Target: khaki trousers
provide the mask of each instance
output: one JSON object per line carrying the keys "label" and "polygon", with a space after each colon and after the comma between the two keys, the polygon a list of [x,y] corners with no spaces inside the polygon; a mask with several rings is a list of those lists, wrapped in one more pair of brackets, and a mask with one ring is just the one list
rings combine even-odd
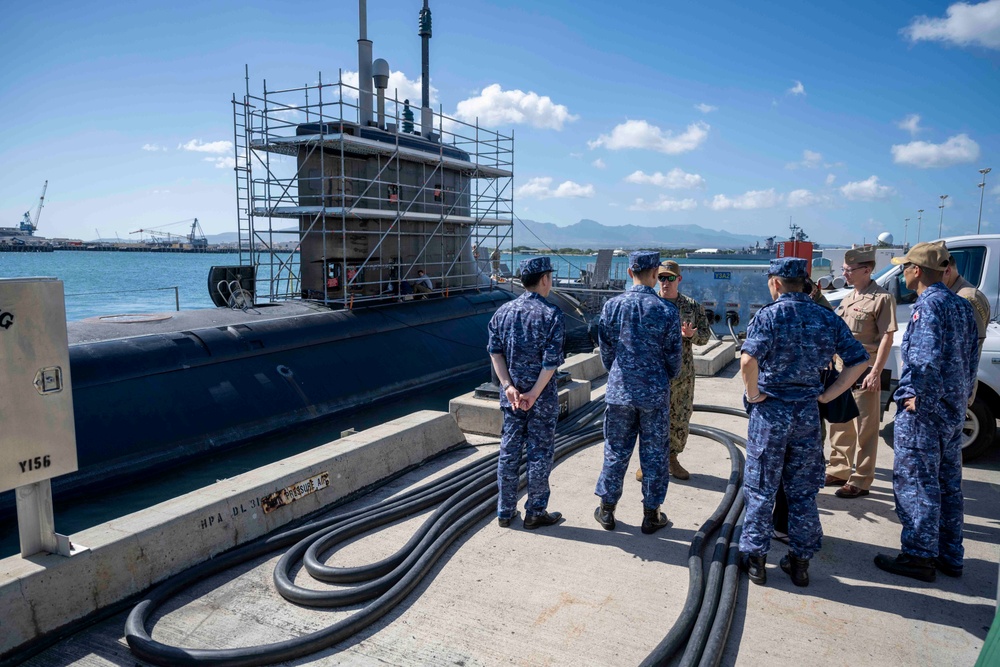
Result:
{"label": "khaki trousers", "polygon": [[880,392],[868,392],[855,389],[852,394],[859,408],[859,417],[849,422],[828,424],[832,449],[827,474],[842,480],[863,490],[868,490],[873,482],[879,438],[880,412]]}

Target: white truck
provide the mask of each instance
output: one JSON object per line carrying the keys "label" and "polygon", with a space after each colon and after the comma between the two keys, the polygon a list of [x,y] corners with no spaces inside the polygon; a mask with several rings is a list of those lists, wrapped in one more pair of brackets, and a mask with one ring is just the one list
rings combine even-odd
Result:
{"label": "white truck", "polygon": [[[964,432],[963,460],[969,461],[987,451],[998,442],[996,418],[1000,416],[1000,299],[1000,234],[951,237],[944,239],[956,263],[956,267],[961,275],[985,294],[990,301],[991,318],[981,356],[978,371],[979,386],[975,402],[968,410]],[[889,264],[878,268],[874,279],[895,297],[897,304],[897,319],[900,328],[895,337],[892,353],[886,367],[893,374],[890,390],[894,390],[901,366],[899,346],[910,316],[910,310],[918,295],[906,287],[901,266]],[[828,300],[836,307],[849,289],[827,293]],[[891,391],[882,391],[886,409],[891,401]]]}

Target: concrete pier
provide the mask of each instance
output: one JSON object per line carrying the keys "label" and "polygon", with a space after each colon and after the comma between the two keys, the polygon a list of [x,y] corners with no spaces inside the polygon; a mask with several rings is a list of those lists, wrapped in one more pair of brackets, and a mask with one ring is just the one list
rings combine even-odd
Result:
{"label": "concrete pier", "polygon": [[[347,642],[293,664],[354,665],[636,665],[661,640],[680,612],[687,590],[686,556],[690,539],[721,499],[730,468],[727,449],[712,441],[693,436],[680,459],[693,475],[688,482],[671,481],[664,507],[673,524],[652,536],[641,535],[641,486],[627,477],[615,532],[604,531],[593,519],[594,487],[602,462],[601,442],[573,454],[552,470],[550,510],[564,512],[564,524],[528,532],[518,522],[504,530],[491,518],[460,537],[401,606]],[[892,449],[882,446],[871,496],[850,500],[836,498],[831,487],[821,490],[818,500],[825,534],[823,549],[812,562],[810,587],[797,589],[776,565],[788,547],[774,541],[768,560],[768,586],[760,587],[741,579],[735,616],[722,664],[769,667],[826,664],[879,667],[890,665],[973,665],[996,612],[998,542],[1000,519],[1000,452],[966,467],[965,576],[923,583],[882,572],[871,562],[876,553],[898,551],[900,527],[894,513],[891,482]],[[289,605],[274,592],[271,579],[277,553],[214,577],[181,594],[156,616],[153,638],[187,647],[236,647],[289,639],[324,627],[352,612],[310,610]],[[101,667],[139,664],[123,642],[124,612],[46,650],[26,663],[32,667],[62,664]],[[479,448],[457,450],[336,510],[345,511],[390,497],[495,451],[496,438],[466,436]],[[427,517],[426,513],[357,538],[334,556],[333,564],[346,566],[372,562],[395,552]],[[740,407],[741,389],[737,364],[731,364],[716,377],[697,379],[695,402]],[[46,598],[33,597],[29,607],[3,606],[0,614],[5,631],[13,614],[33,614],[60,596],[74,596],[61,576],[61,586],[48,585]],[[746,419],[696,412],[694,421],[743,435]],[[72,537],[90,546],[99,543],[89,531]],[[3,598],[23,596],[16,584],[2,589]],[[324,587],[299,573],[298,582],[316,588]],[[9,577],[10,563],[4,560],[0,576]],[[129,560],[119,559],[117,569],[129,570]],[[594,397],[604,392],[597,379]]]}

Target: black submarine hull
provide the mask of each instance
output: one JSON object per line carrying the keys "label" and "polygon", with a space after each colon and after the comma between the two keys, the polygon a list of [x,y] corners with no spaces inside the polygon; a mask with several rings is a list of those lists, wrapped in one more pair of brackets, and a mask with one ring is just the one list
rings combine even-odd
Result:
{"label": "black submarine hull", "polygon": [[354,310],[329,310],[227,325],[74,344],[70,346],[79,471],[52,480],[57,497],[99,486],[133,481],[211,451],[231,447],[265,434],[450,381],[462,375],[488,372],[487,326],[496,308],[514,297],[509,291],[492,291]]}

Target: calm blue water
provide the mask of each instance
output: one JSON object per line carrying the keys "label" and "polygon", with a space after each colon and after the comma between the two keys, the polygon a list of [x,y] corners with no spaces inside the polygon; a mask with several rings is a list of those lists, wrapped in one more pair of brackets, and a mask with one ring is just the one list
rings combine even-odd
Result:
{"label": "calm blue water", "polygon": [[[234,265],[240,262],[237,254],[128,253],[106,252],[56,252],[51,253],[0,253],[0,278],[38,276],[55,277],[63,280],[66,297],[67,320],[74,321],[96,316],[133,313],[163,312],[175,309],[175,286],[181,309],[214,308],[208,294],[207,281],[210,267],[217,265]],[[582,269],[593,269],[597,257],[589,256],[551,256],[558,278],[578,278]],[[610,278],[626,279],[627,257],[617,257],[613,260]],[[532,255],[503,253],[502,261],[516,271],[520,261]],[[678,258],[679,264],[697,264],[699,260]],[[755,264],[760,262],[741,260],[726,264]]]}
{"label": "calm blue water", "polygon": [[239,254],[210,254],[89,252],[83,251],[50,253],[0,253],[0,278],[39,276],[60,278],[63,282],[66,298],[67,320],[72,321],[102,315],[167,311],[175,309],[175,292],[172,288],[176,285],[181,309],[213,308],[207,286],[209,268],[214,265],[239,264]]}

